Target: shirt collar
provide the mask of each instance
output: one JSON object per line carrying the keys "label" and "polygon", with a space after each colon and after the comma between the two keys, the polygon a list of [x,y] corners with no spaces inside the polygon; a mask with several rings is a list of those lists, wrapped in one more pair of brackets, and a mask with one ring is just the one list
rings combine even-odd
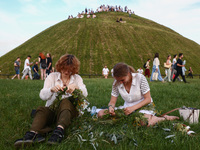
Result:
{"label": "shirt collar", "polygon": [[[132,76],[132,85],[134,85],[135,87],[136,83],[136,79],[137,73],[133,73],[131,74]],[[119,85],[121,89],[123,87],[124,87],[123,83]]]}
{"label": "shirt collar", "polygon": [[[71,74],[69,84],[73,83],[74,81],[74,76],[72,75]],[[58,74],[59,72],[58,76],[57,81],[61,81],[61,73],[59,71]]]}

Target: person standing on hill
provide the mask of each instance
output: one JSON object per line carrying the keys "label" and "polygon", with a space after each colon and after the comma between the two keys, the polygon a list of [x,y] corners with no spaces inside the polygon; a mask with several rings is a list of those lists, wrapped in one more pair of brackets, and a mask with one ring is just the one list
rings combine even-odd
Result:
{"label": "person standing on hill", "polygon": [[28,55],[26,60],[25,60],[23,73],[22,80],[24,79],[26,75],[30,75],[29,76],[32,81],[32,77],[31,70],[30,66],[34,64],[29,62],[31,58],[30,54],[29,57]]}
{"label": "person standing on hill", "polygon": [[20,57],[17,57],[17,59],[14,63],[14,66],[16,74],[11,78],[13,79],[17,76],[19,80],[20,78],[20,68],[21,62]]}
{"label": "person standing on hill", "polygon": [[145,66],[146,67],[145,70],[145,76],[149,75],[148,76],[149,79],[150,75],[150,67],[149,62],[150,64],[150,59],[148,59]]}
{"label": "person standing on hill", "polygon": [[164,82],[164,80],[162,78],[159,67],[160,63],[159,58],[159,54],[157,53],[156,52],[154,57],[153,64],[152,72],[151,76],[150,81],[154,81],[152,79],[154,71],[155,72],[159,73],[158,74],[158,80]]}
{"label": "person standing on hill", "polygon": [[177,60],[177,64],[176,68],[177,72],[173,80],[174,83],[176,79],[179,75],[181,75],[184,82],[186,83],[185,76],[184,76],[182,71],[182,67],[184,67],[182,59],[183,57],[183,53],[180,53],[179,55],[179,59]]}
{"label": "person standing on hill", "polygon": [[41,79],[42,81],[44,79],[45,81],[46,77],[46,72],[47,64],[47,60],[44,54],[43,53],[39,53],[39,55],[38,59],[40,63]]}
{"label": "person standing on hill", "polygon": [[106,80],[109,74],[109,68],[108,70],[107,66],[105,66],[102,71],[102,74],[105,78]]}
{"label": "person standing on hill", "polygon": [[49,53],[47,53],[47,67],[46,72],[48,76],[52,71],[52,61],[51,54]]}

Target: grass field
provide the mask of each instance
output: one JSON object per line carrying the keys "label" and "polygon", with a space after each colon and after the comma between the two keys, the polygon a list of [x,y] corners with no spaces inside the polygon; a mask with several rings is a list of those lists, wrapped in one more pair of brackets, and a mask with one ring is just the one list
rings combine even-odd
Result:
{"label": "grass field", "polygon": [[[103,124],[98,121],[93,120],[91,117],[86,118],[82,117],[77,119],[72,122],[71,126],[67,129],[64,141],[59,146],[49,146],[45,143],[36,145],[27,149],[37,149],[41,150],[48,149],[112,149],[140,149],[138,150],[148,149],[200,149],[199,138],[200,140],[200,131],[199,124],[191,125],[190,124],[191,130],[196,132],[196,136],[189,136],[179,131],[176,131],[171,122],[166,121],[153,127],[135,127],[130,122],[122,121],[112,124]],[[40,105],[45,105],[44,101],[40,100],[39,96],[39,92],[43,85],[43,81],[19,80],[12,80],[0,79],[0,136],[0,149],[14,149],[14,141],[23,136],[25,132],[29,130],[32,120],[30,116],[31,110],[36,108]],[[158,110],[164,113],[172,109],[183,106],[199,108],[200,93],[199,95],[200,87],[200,79],[186,79],[191,83],[187,84],[180,82],[170,83],[152,82],[150,83],[151,95]],[[90,107],[94,105],[98,107],[107,106],[110,96],[113,79],[99,79],[83,79],[86,85],[89,93],[88,98],[90,102]],[[123,105],[123,100],[119,98],[116,105]],[[189,124],[181,119],[175,122],[183,123],[189,126]],[[173,134],[176,136],[165,140],[165,137]],[[172,130],[169,132],[164,131],[163,128],[168,128]],[[170,115],[179,115],[177,110]],[[88,141],[81,140],[81,137],[86,140]]]}

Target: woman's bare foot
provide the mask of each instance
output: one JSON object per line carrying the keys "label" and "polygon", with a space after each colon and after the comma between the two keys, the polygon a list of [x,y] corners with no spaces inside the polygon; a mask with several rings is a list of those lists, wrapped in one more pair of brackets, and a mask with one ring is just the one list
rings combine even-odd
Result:
{"label": "woman's bare foot", "polygon": [[159,122],[164,121],[166,119],[164,117],[160,117],[152,116],[152,117],[148,119],[148,126],[152,126]]}

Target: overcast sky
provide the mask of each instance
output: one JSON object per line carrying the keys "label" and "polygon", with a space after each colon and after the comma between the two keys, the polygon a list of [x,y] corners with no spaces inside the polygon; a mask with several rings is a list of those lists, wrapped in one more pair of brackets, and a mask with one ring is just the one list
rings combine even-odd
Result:
{"label": "overcast sky", "polygon": [[200,44],[200,0],[86,0],[88,1],[80,0],[1,0],[0,3],[0,57],[29,39],[47,28],[60,22],[67,19],[68,15],[76,16],[78,12],[82,12],[86,7],[95,10],[102,4],[108,5],[119,5],[123,7],[126,6],[140,16],[154,21],[165,26],[170,28],[174,30],[185,37],[190,39]]}

